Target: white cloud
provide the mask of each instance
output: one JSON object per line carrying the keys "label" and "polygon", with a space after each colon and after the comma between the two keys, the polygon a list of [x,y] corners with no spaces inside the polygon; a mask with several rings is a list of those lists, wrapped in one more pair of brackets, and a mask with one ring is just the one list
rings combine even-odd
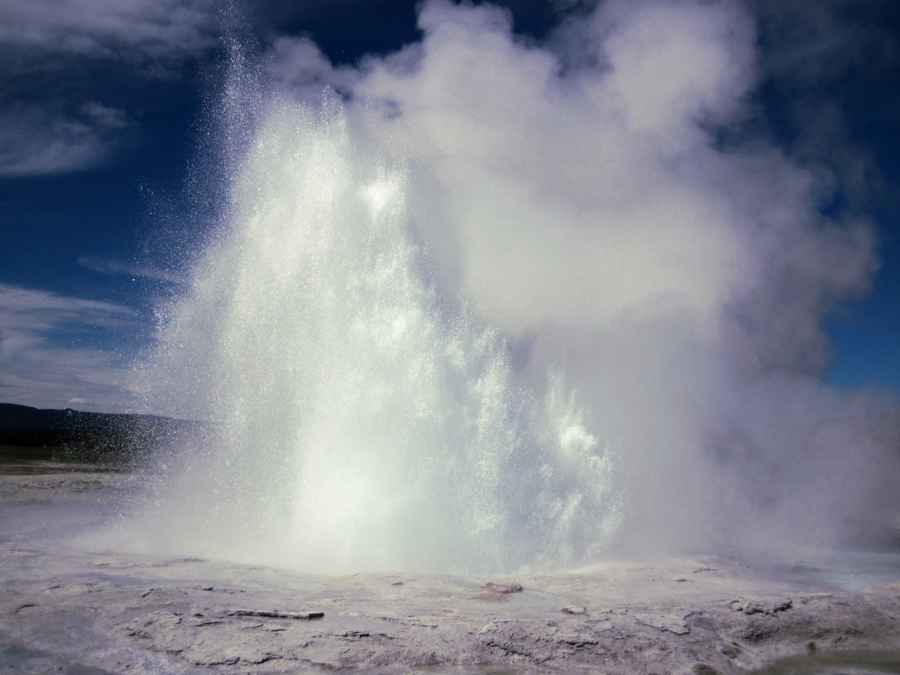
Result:
{"label": "white cloud", "polygon": [[124,111],[107,106],[95,101],[89,101],[81,106],[81,111],[83,115],[94,121],[95,125],[108,129],[119,129],[127,127],[130,123],[128,118]]}
{"label": "white cloud", "polygon": [[[736,3],[607,3],[588,22],[585,48],[602,55],[598,66],[564,72],[555,53],[515,43],[502,13],[457,8],[445,3],[426,4],[420,22],[427,35],[416,62],[398,67],[390,59],[373,67],[356,91],[366,96],[389,101],[400,114],[369,120],[373,133],[391,140],[439,192],[453,196],[435,218],[434,190],[424,195],[418,221],[448,266],[456,269],[465,290],[491,318],[513,331],[536,330],[549,323],[588,328],[619,318],[623,312],[656,315],[665,305],[696,313],[710,330],[723,307],[747,294],[758,295],[789,270],[808,305],[796,313],[799,321],[818,311],[821,294],[842,294],[865,286],[871,266],[871,242],[862,226],[846,236],[841,228],[823,227],[815,211],[815,177],[763,142],[731,153],[718,150],[709,128],[738,118],[755,77],[752,20]],[[813,248],[826,260],[840,250],[843,269],[809,262]],[[765,199],[767,192],[778,190],[778,200]],[[797,246],[783,249],[785,239]]]}
{"label": "white cloud", "polygon": [[83,409],[112,412],[133,411],[137,405],[137,396],[129,388],[129,369],[123,358],[113,352],[78,344],[92,342],[77,337],[84,330],[117,331],[133,329],[138,320],[137,312],[122,305],[68,296],[40,290],[0,284],[0,401],[55,408],[77,405]]}
{"label": "white cloud", "polygon": [[160,59],[187,55],[211,45],[215,20],[215,4],[207,0],[7,0],[0,8],[0,44],[14,47],[39,49],[43,51],[115,58]]}
{"label": "white cloud", "polygon": [[185,280],[182,276],[148,264],[125,262],[88,256],[82,256],[77,259],[77,263],[81,266],[95,272],[106,275],[120,275],[167,282],[173,284],[184,284]]}
{"label": "white cloud", "polygon": [[61,109],[57,106],[43,107],[37,105],[13,104],[0,111],[0,176],[23,176],[70,172],[99,165],[111,158],[130,122],[124,112],[92,100],[73,110]]}
{"label": "white cloud", "polygon": [[891,33],[890,22],[880,22],[879,18],[891,4],[890,0],[831,0],[819,3],[811,3],[804,0],[754,0],[754,5],[773,48],[766,50],[764,66],[769,73],[794,85],[815,87],[826,79],[846,77],[849,70],[861,65],[871,68],[880,68],[896,62],[898,55],[896,36]]}
{"label": "white cloud", "polygon": [[[184,59],[197,55],[215,44],[219,27],[215,4],[209,0],[11,0],[0,4],[0,56],[5,66],[2,76],[8,94],[0,107],[0,176],[24,176],[70,172],[97,166],[110,160],[133,124],[124,111],[90,100],[99,83],[85,79],[79,70],[99,60],[128,66],[141,76],[169,76]],[[19,98],[19,87],[24,91],[42,91],[42,97]],[[40,89],[36,86],[42,78],[47,82]],[[61,80],[66,85],[58,95]]]}

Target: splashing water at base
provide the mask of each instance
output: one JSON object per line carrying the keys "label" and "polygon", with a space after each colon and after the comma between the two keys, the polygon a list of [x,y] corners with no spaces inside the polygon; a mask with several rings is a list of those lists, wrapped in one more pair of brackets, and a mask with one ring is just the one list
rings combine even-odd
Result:
{"label": "splashing water at base", "polygon": [[231,185],[228,223],[197,266],[191,290],[165,313],[156,353],[143,372],[157,407],[210,422],[213,431],[190,448],[178,447],[164,453],[166,469],[143,514],[127,523],[132,545],[149,551],[187,553],[327,572],[391,569],[469,572],[508,569],[530,562],[572,562],[608,536],[617,523],[616,497],[611,488],[612,460],[585,426],[574,397],[553,377],[544,401],[515,387],[504,340],[462,312],[451,318],[422,277],[422,257],[408,234],[404,174],[355,146],[343,111],[332,102],[319,111],[281,102],[268,113]]}

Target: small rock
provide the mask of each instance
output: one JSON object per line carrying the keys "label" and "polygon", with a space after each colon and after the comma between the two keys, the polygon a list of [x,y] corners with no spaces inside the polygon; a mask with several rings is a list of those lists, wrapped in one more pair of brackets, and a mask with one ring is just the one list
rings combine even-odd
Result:
{"label": "small rock", "polygon": [[685,622],[682,616],[653,612],[642,612],[638,613],[633,613],[634,618],[637,623],[654,628],[658,630],[672,633],[676,635],[686,635],[690,633],[690,628]]}
{"label": "small rock", "polygon": [[749,616],[758,614],[771,615],[791,609],[793,605],[791,598],[780,601],[750,600],[741,598],[732,601],[728,604],[732,610],[741,612]]}
{"label": "small rock", "polygon": [[314,620],[324,618],[324,612],[319,611],[307,612],[288,612],[276,610],[262,610],[236,609],[228,612],[228,616],[239,616],[269,618],[276,618],[298,620]]}
{"label": "small rock", "polygon": [[573,615],[583,615],[587,613],[586,607],[580,606],[566,606],[561,609],[562,613]]}
{"label": "small rock", "polygon": [[371,633],[368,631],[350,630],[352,631],[347,631],[342,634],[342,637],[349,639],[355,639],[366,638],[371,637]]}
{"label": "small rock", "polygon": [[748,624],[740,633],[740,637],[743,641],[755,644],[761,643],[768,640],[778,633],[778,628],[770,622],[753,619]]}
{"label": "small rock", "polygon": [[195,665],[217,666],[228,665],[236,665],[240,660],[240,656],[230,656],[215,660],[204,662],[199,662],[195,661]]}
{"label": "small rock", "polygon": [[738,658],[741,654],[741,648],[737,643],[731,642],[731,643],[724,645],[720,648],[721,653],[730,659],[734,659]]}
{"label": "small rock", "polygon": [[523,591],[523,587],[521,584],[517,583],[502,584],[493,582],[488,582],[482,585],[482,590],[500,594],[509,594],[521,592]]}
{"label": "small rock", "polygon": [[219,619],[204,619],[194,622],[193,625],[195,627],[201,627],[220,624],[225,623]]}
{"label": "small rock", "polygon": [[554,639],[556,642],[564,644],[577,649],[581,649],[599,644],[599,641],[593,637],[579,633],[565,633],[556,635]]}
{"label": "small rock", "polygon": [[499,602],[508,600],[509,596],[523,591],[522,585],[515,583],[504,584],[492,582],[487,582],[481,586],[481,591],[476,597],[482,600]]}

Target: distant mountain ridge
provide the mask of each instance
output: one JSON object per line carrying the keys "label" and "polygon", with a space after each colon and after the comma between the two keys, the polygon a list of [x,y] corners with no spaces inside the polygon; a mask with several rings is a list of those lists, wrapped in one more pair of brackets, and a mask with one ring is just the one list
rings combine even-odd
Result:
{"label": "distant mountain ridge", "polygon": [[25,448],[43,448],[62,449],[68,456],[89,461],[116,461],[139,458],[154,447],[178,437],[206,429],[205,425],[199,422],[152,415],[85,412],[69,409],[42,409],[11,403],[0,403],[0,444]]}

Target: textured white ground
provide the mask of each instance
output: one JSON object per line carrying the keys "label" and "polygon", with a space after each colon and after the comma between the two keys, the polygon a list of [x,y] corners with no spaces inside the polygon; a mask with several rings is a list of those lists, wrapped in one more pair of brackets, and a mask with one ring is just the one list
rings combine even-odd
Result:
{"label": "textured white ground", "polygon": [[[326,671],[456,673],[604,672],[609,673],[744,673],[786,656],[900,647],[900,569],[895,554],[837,555],[828,562],[781,564],[762,569],[719,558],[609,561],[569,572],[501,579],[398,575],[304,576],[285,571],[208,560],[141,557],[89,548],[81,535],[114,516],[113,504],[135,489],[135,476],[66,470],[55,464],[30,464],[27,469],[0,474],[0,672],[99,675],[105,673],[301,673]],[[522,584],[519,592],[505,593],[502,584]],[[782,672],[863,672],[841,669]],[[309,612],[325,613],[320,619],[302,618]],[[248,612],[267,611],[274,616],[248,616]]]}

